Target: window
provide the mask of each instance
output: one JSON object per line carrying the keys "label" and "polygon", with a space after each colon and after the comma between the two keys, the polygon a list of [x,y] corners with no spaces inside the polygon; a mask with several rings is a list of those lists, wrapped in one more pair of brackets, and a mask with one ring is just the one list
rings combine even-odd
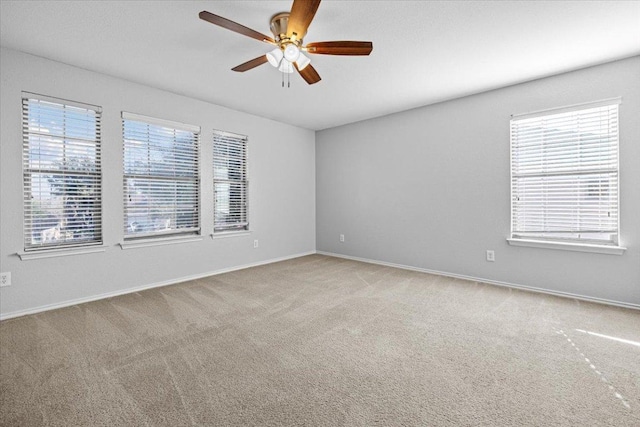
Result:
{"label": "window", "polygon": [[199,233],[199,128],[192,126],[123,112],[124,170],[124,232],[125,240],[129,239]]}
{"label": "window", "polygon": [[214,131],[213,157],[214,187],[214,232],[248,229],[247,204],[248,183],[247,178],[247,137],[220,131]]}
{"label": "window", "polygon": [[22,103],[23,128],[24,232],[24,251],[102,244],[100,125],[101,109],[97,107],[23,92]]}
{"label": "window", "polygon": [[550,240],[555,242],[618,245],[618,107],[621,100],[617,99],[573,107],[517,116],[511,119],[511,145],[512,239]]}

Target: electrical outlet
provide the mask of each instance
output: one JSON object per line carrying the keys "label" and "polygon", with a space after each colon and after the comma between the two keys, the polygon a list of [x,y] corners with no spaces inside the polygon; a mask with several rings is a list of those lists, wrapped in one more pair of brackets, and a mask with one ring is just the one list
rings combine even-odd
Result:
{"label": "electrical outlet", "polygon": [[11,273],[9,272],[2,272],[4,273],[0,273],[0,287],[11,286]]}
{"label": "electrical outlet", "polygon": [[339,239],[340,242],[345,242],[345,236],[344,234],[340,234]]}
{"label": "electrical outlet", "polygon": [[254,248],[258,248],[259,246],[259,242],[256,238],[256,240],[254,240],[253,246]]}
{"label": "electrical outlet", "polygon": [[487,261],[492,262],[496,261],[495,260],[495,252],[492,250],[487,250],[486,253],[486,257]]}

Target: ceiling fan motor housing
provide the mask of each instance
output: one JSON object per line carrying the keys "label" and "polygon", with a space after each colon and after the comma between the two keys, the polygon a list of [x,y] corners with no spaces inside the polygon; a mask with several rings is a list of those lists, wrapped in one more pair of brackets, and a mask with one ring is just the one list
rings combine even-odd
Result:
{"label": "ceiling fan motor housing", "polygon": [[296,39],[290,39],[287,35],[287,29],[289,20],[290,12],[283,12],[275,15],[271,18],[270,29],[274,36],[275,40],[282,49],[287,45],[292,43],[299,47],[302,45],[302,39],[294,38]]}

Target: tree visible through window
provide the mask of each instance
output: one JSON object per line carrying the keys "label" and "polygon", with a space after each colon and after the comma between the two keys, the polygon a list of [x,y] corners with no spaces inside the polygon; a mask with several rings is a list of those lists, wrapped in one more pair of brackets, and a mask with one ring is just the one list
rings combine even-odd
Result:
{"label": "tree visible through window", "polygon": [[515,116],[511,121],[512,226],[512,238],[594,243],[618,245],[618,100],[583,105],[579,107]]}
{"label": "tree visible through window", "polygon": [[102,243],[100,127],[101,108],[92,106],[25,93],[23,97],[23,129],[24,213],[24,240],[25,250],[94,244]]}

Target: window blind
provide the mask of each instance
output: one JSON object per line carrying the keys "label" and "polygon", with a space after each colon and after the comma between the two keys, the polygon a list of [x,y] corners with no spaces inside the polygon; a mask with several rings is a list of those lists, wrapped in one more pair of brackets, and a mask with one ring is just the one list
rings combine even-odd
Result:
{"label": "window blind", "polygon": [[184,124],[160,120],[123,112],[124,206],[124,239],[130,239],[181,234],[197,234],[199,230],[199,128]]}
{"label": "window blind", "polygon": [[100,108],[93,106],[31,94],[23,93],[22,104],[23,154],[24,245],[25,251],[41,249],[102,244],[102,200],[101,179]]}
{"label": "window blind", "polygon": [[244,230],[248,229],[248,209],[247,205],[248,191],[247,168],[247,137],[226,132],[215,131],[213,142],[214,201],[214,231]]}
{"label": "window blind", "polygon": [[511,147],[512,237],[614,244],[618,243],[618,100],[606,103],[584,105],[572,109],[514,117],[511,121]]}

